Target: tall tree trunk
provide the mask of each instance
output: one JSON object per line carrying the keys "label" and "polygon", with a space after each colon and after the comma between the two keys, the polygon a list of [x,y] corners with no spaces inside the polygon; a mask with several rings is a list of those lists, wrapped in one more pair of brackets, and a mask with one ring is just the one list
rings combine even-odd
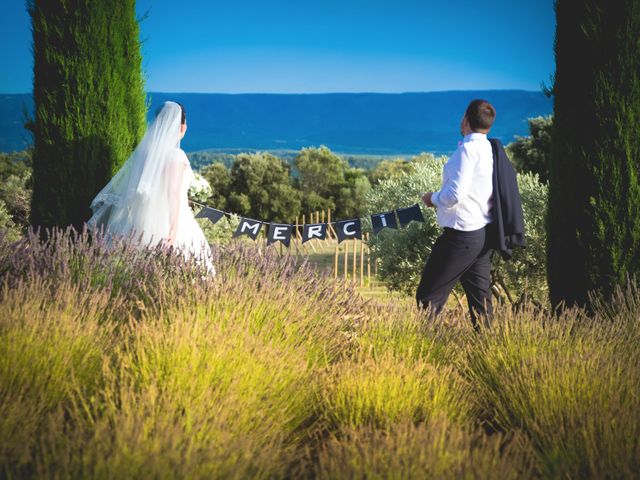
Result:
{"label": "tall tree trunk", "polygon": [[548,214],[548,278],[552,305],[581,306],[590,307],[589,292],[597,292],[609,298],[615,288],[640,271],[640,0],[556,0],[557,25],[555,50],[556,62],[554,121],[550,168],[550,184]]}
{"label": "tall tree trunk", "polygon": [[146,121],[146,104],[141,67],[139,28],[135,15],[135,0],[32,0],[27,3],[32,22],[33,39],[35,115],[31,127],[34,137],[33,170],[33,190],[31,224],[45,228],[72,225],[79,230],[91,214],[90,202],[127,158],[144,133]]}

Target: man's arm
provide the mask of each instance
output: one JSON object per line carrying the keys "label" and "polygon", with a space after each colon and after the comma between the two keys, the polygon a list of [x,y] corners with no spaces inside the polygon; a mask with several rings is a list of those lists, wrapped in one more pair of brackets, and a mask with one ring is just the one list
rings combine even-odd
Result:
{"label": "man's arm", "polygon": [[434,192],[428,196],[427,200],[431,205],[437,207],[451,208],[457,204],[468,195],[472,184],[475,165],[476,161],[470,155],[467,149],[463,146],[460,150],[458,155],[454,155],[451,160],[452,162],[450,166],[452,173],[449,179],[439,192]]}

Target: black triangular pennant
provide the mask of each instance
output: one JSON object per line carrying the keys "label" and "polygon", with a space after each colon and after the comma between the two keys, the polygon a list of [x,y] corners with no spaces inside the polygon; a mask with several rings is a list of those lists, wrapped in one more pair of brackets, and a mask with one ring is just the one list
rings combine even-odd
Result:
{"label": "black triangular pennant", "polygon": [[240,224],[233,235],[233,237],[237,237],[246,234],[254,240],[256,239],[260,231],[262,224],[260,221],[247,218],[241,218]]}
{"label": "black triangular pennant", "polygon": [[213,223],[211,224],[216,224],[225,214],[224,212],[207,206],[205,206],[194,218],[207,218]]}
{"label": "black triangular pennant", "polygon": [[345,221],[336,222],[336,228],[335,228],[338,238],[338,243],[340,243],[346,239],[355,238],[362,239],[361,222],[359,218],[358,219],[344,220]]}
{"label": "black triangular pennant", "polygon": [[326,238],[327,226],[326,222],[319,224],[304,224],[303,231],[302,244],[310,240],[315,239],[323,240]]}
{"label": "black triangular pennant", "polygon": [[424,218],[421,210],[419,204],[412,205],[413,206],[396,210],[400,223],[402,227],[406,227],[411,221],[424,222]]}
{"label": "black triangular pennant", "polygon": [[279,241],[286,246],[289,247],[293,228],[293,226],[289,224],[281,224],[271,223],[268,230],[267,243],[269,245],[275,243]]}
{"label": "black triangular pennant", "polygon": [[374,235],[377,235],[382,229],[386,228],[390,228],[397,229],[398,227],[395,215],[393,211],[389,212],[379,213],[371,215],[372,224]]}

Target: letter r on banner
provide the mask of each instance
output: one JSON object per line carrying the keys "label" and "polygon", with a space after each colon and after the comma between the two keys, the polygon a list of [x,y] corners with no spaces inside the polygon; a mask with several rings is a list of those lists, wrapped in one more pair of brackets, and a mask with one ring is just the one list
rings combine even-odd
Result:
{"label": "letter r on banner", "polygon": [[305,224],[303,228],[303,243],[315,238],[320,240],[324,240],[326,238],[327,224]]}

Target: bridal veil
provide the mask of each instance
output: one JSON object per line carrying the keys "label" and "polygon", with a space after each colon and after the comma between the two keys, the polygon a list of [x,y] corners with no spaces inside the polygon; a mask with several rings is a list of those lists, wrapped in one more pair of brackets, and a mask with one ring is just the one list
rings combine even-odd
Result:
{"label": "bridal veil", "polygon": [[103,229],[108,238],[111,234],[130,236],[143,245],[154,246],[168,236],[170,227],[169,214],[171,207],[170,202],[179,201],[169,195],[171,165],[175,160],[180,141],[181,107],[176,102],[167,101],[149,126],[143,138],[134,151],[121,168],[110,181],[96,196],[91,204],[93,215],[88,222],[88,228],[92,230]]}

